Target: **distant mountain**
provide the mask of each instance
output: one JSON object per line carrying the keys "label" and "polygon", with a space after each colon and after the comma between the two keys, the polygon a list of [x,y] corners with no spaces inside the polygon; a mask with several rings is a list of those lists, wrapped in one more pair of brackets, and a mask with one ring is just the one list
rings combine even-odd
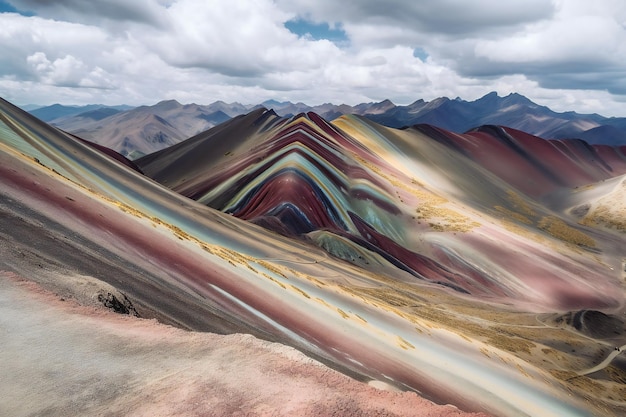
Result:
{"label": "distant mountain", "polygon": [[28,112],[42,107],[41,105],[35,104],[28,104],[24,105],[18,106],[22,109]]}
{"label": "distant mountain", "polygon": [[329,103],[313,106],[300,102],[269,100],[257,105],[247,105],[217,101],[208,105],[189,104],[183,105],[174,100],[163,101],[152,106],[143,106],[129,109],[122,106],[108,107],[100,105],[77,107],[55,105],[33,110],[32,114],[64,130],[111,148],[129,157],[134,158],[172,145],[235,117],[257,109],[273,109],[278,116],[290,117],[309,112],[313,112],[328,120],[333,120],[343,115],[352,114],[363,116],[377,123],[390,127],[399,128],[427,124],[432,125],[457,133],[463,133],[480,126],[489,125],[505,126],[523,131],[548,139],[582,139],[592,144],[626,145],[626,118],[609,118],[594,114],[581,114],[573,112],[559,113],[535,103],[523,96],[515,93],[502,97],[493,92],[473,101],[440,97],[429,102],[421,99],[406,106],[397,105],[389,100],[359,104],[355,106]]}
{"label": "distant mountain", "polygon": [[[296,103],[286,102],[279,102],[275,100],[269,100],[262,103],[261,102],[261,106],[265,108],[272,109],[279,115],[284,116],[291,116],[310,111],[314,111],[315,107],[312,107],[301,102]],[[259,106],[255,106],[258,108]]]}
{"label": "distant mountain", "polygon": [[214,113],[221,112],[225,114],[230,118],[249,112],[254,106],[252,105],[243,105],[237,102],[233,103],[226,103],[222,101],[217,101],[207,105],[198,105],[192,104],[187,106],[196,106],[202,109],[202,111],[209,113]]}
{"label": "distant mountain", "polygon": [[82,113],[99,110],[100,109],[113,109],[119,111],[125,111],[133,108],[127,105],[111,106],[107,106],[99,104],[93,104],[82,106],[69,106],[58,104],[53,104],[53,105],[36,108],[29,110],[29,113],[44,121],[49,122],[62,118],[78,115]]}
{"label": "distant mountain", "polygon": [[[481,125],[501,125],[521,130],[539,136],[550,139],[573,138],[583,138],[583,132],[600,126],[611,119],[595,114],[579,114],[574,112],[558,113],[551,110],[547,107],[538,105],[522,95],[514,93],[504,97],[499,97],[496,92],[492,92],[477,100],[469,102],[459,99],[438,98],[430,102],[419,100],[407,106],[397,106],[378,114],[370,114],[367,109],[361,114],[378,123],[396,128],[421,124],[431,124],[458,133],[462,133]],[[608,139],[597,138],[600,142],[594,143],[626,144],[626,127]]]}
{"label": "distant mountain", "polygon": [[315,106],[307,106],[302,103],[295,104],[288,102],[267,101],[262,105],[275,110],[280,116],[289,116],[312,111],[330,120],[345,114],[353,114],[360,115],[385,126],[399,128],[423,124],[430,124],[457,133],[462,133],[483,125],[497,125],[510,127],[549,139],[558,139],[573,138],[586,140],[595,144],[626,145],[626,118],[607,118],[597,114],[581,114],[574,112],[557,113],[545,106],[538,105],[522,95],[513,93],[501,98],[495,91],[473,101],[466,101],[459,98],[453,99],[442,97],[428,102],[421,99],[406,106],[397,106],[389,100],[379,102],[363,103],[355,106],[327,104]]}
{"label": "distant mountain", "polygon": [[120,110],[114,108],[108,107],[103,108],[99,108],[94,110],[84,112],[79,114],[78,116],[84,118],[95,120],[101,120],[107,117],[111,116],[120,112]]}
{"label": "distant mountain", "polygon": [[590,144],[605,144],[609,143],[614,144],[625,144],[624,140],[625,130],[611,125],[604,124],[599,126],[598,126],[580,133],[577,137],[584,140]]}
{"label": "distant mountain", "polygon": [[173,99],[160,102],[153,106],[142,106],[121,112],[111,108],[98,108],[70,116],[55,119],[50,122],[61,129],[115,150],[128,157],[135,158],[173,145],[187,138],[224,122],[239,114],[247,112],[248,107],[237,103],[229,104],[219,101],[207,106],[192,104],[183,105]]}

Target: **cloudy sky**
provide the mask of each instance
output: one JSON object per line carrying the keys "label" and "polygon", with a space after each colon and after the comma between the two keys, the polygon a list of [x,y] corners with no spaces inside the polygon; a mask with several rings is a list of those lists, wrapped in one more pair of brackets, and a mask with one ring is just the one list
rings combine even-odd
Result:
{"label": "cloudy sky", "polygon": [[428,100],[443,96],[473,100],[495,90],[502,96],[515,91],[557,111],[595,112],[609,116],[626,116],[626,1],[615,0],[315,0],[0,0],[0,96],[17,104],[153,104],[164,99],[207,104],[217,100],[250,104],[270,99],[300,101],[313,105],[327,102],[353,104],[390,99],[397,104],[408,104],[420,98]]}

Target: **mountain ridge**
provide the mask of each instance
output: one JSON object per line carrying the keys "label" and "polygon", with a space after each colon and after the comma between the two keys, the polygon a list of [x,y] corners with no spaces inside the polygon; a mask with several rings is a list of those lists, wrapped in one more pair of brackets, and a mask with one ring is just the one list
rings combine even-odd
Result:
{"label": "mountain ridge", "polygon": [[[406,106],[396,105],[389,100],[351,105],[327,103],[311,106],[301,102],[294,103],[287,101],[267,100],[261,104],[245,105],[236,102],[229,103],[219,100],[207,105],[192,104],[182,104],[175,100],[164,100],[152,106],[141,106],[126,110],[98,105],[89,105],[79,111],[77,107],[55,105],[33,110],[31,114],[44,116],[43,120],[71,133],[78,134],[124,154],[138,156],[156,151],[159,143],[172,144],[188,138],[240,114],[244,114],[258,108],[272,108],[278,115],[287,117],[313,111],[328,121],[349,113],[363,116],[388,127],[403,128],[419,124],[430,124],[457,133],[463,133],[483,125],[500,125],[520,130],[547,139],[582,139],[592,144],[626,145],[626,118],[609,118],[596,114],[580,114],[572,111],[559,113],[533,102],[524,96],[514,92],[501,98],[495,91],[473,101],[443,97],[428,101],[419,99]],[[169,123],[170,127],[160,130],[144,121],[146,113],[153,113]],[[119,137],[122,131],[133,133]],[[61,116],[51,118],[55,112]]]}

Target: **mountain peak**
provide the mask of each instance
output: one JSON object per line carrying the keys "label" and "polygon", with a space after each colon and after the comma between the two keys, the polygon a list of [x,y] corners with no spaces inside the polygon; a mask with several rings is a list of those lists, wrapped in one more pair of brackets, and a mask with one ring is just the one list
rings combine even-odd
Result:
{"label": "mountain peak", "polygon": [[384,100],[378,103],[374,103],[370,108],[370,109],[378,111],[390,109],[396,107],[396,106],[391,100],[387,99]]}
{"label": "mountain peak", "polygon": [[476,100],[475,101],[476,103],[480,102],[481,103],[491,102],[495,102],[500,99],[499,95],[496,91],[492,91]]}
{"label": "mountain peak", "polygon": [[516,93],[510,93],[510,94],[503,98],[503,100],[510,104],[519,104],[532,105],[536,105],[536,104],[526,97],[520,94]]}
{"label": "mountain peak", "polygon": [[183,105],[176,100],[172,99],[170,100],[164,100],[157,103],[154,107],[161,109],[173,109],[181,107]]}
{"label": "mountain peak", "polygon": [[282,105],[286,104],[286,102],[281,102],[277,100],[273,99],[269,99],[269,100],[264,101],[260,104],[262,104],[267,107],[279,106]]}
{"label": "mountain peak", "polygon": [[452,101],[447,97],[438,97],[427,104],[434,106],[437,106],[449,101]]}
{"label": "mountain peak", "polygon": [[536,106],[536,104],[526,97],[518,93],[510,93],[504,97],[500,97],[497,92],[493,91],[476,100],[475,103],[478,103],[482,105],[488,104],[495,105],[511,106],[516,104]]}

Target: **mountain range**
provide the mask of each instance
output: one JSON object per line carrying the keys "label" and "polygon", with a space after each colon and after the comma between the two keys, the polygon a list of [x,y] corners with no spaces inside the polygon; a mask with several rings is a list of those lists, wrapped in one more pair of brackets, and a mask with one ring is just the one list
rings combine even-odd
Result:
{"label": "mountain range", "polygon": [[592,144],[626,145],[626,118],[609,118],[594,114],[580,114],[573,112],[558,113],[537,104],[522,95],[513,93],[505,97],[500,97],[494,92],[474,101],[467,101],[459,99],[439,98],[429,102],[418,100],[407,106],[399,106],[386,99],[381,102],[363,103],[355,106],[327,104],[312,106],[301,103],[282,102],[270,100],[257,105],[228,104],[220,101],[207,105],[188,104],[183,105],[173,100],[163,101],[152,106],[145,106],[129,109],[122,106],[110,107],[95,105],[80,107],[71,107],[56,105],[30,110],[33,115],[66,131],[116,150],[132,159],[167,147],[229,119],[261,107],[274,110],[278,115],[286,117],[313,111],[329,121],[346,114],[360,115],[385,126],[399,128],[423,124],[429,124],[457,133],[463,133],[473,128],[484,125],[500,125],[520,130],[548,139],[578,138]]}
{"label": "mountain range", "polygon": [[[424,415],[419,394],[439,404],[429,415],[573,417],[625,414],[626,348],[626,146],[591,144],[578,139],[545,139],[511,127],[484,124],[459,134],[428,123],[399,129],[385,126],[362,115],[347,114],[328,120],[313,111],[284,116],[260,106],[172,145],[130,161],[118,153],[48,124],[0,99],[0,331],[11,336],[3,340],[0,415],[186,414],[191,415]],[[161,111],[177,115],[180,103],[160,102]],[[352,378],[352,386],[339,383],[337,371]],[[392,104],[382,102],[376,111],[384,115]],[[204,114],[209,110],[190,107],[184,113]],[[372,387],[413,392],[395,395]],[[127,316],[113,320],[107,309]],[[285,345],[309,356],[307,361]]]}

